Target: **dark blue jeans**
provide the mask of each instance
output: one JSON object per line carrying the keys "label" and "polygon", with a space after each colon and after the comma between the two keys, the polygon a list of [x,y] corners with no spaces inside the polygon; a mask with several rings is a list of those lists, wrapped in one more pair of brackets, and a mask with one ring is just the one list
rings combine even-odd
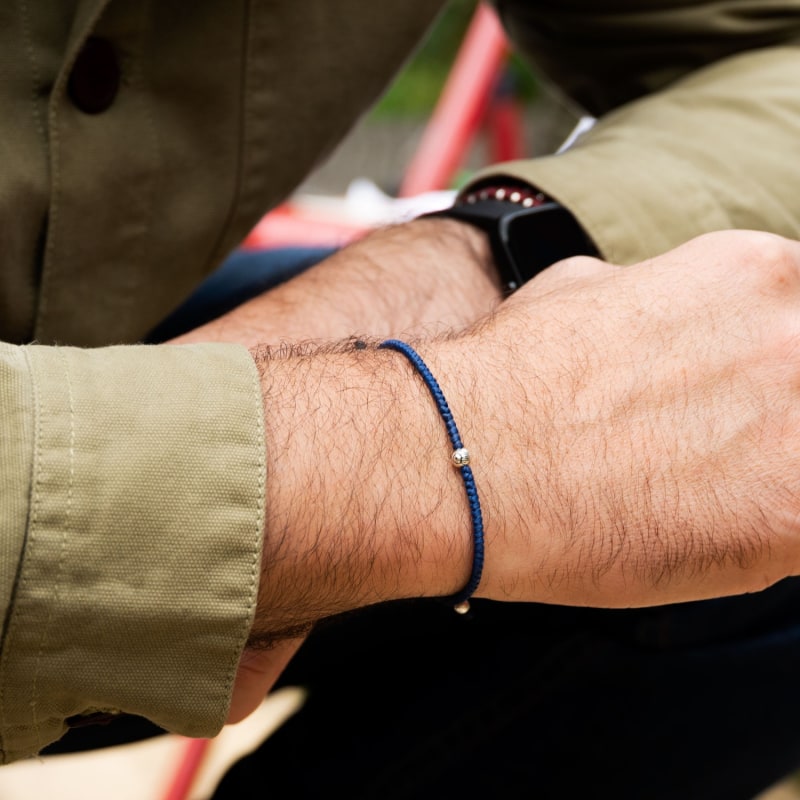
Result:
{"label": "dark blue jeans", "polygon": [[293,277],[334,252],[334,248],[311,248],[288,247],[265,251],[242,250],[234,252],[222,265],[203,282],[191,296],[164,320],[146,337],[146,341],[156,343],[163,342],[197,327],[222,315],[255,296]]}
{"label": "dark blue jeans", "polygon": [[[303,685],[310,691],[306,706],[261,746],[230,769],[214,797],[219,800],[258,796],[296,800],[338,796],[353,800],[515,800],[585,800],[593,796],[621,800],[747,800],[800,767],[800,579],[790,579],[758,594],[648,609],[616,611],[477,601],[465,618],[435,600],[404,601],[365,609],[319,624],[281,678],[280,685]],[[254,276],[257,291],[274,282],[276,258],[280,275],[291,274],[322,255],[302,250],[238,256],[206,300],[188,302],[189,316],[176,315],[163,339],[206,320],[209,303],[227,311],[225,284],[236,287],[236,302],[242,301],[241,276]]]}

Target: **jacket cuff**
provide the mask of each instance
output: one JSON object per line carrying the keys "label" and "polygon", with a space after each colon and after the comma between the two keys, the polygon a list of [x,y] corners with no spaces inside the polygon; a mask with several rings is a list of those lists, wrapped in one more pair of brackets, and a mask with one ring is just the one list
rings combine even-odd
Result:
{"label": "jacket cuff", "polygon": [[791,159],[776,158],[775,154],[793,152],[800,129],[800,107],[794,86],[800,73],[800,57],[795,49],[775,48],[736,56],[699,71],[668,89],[608,114],[570,148],[556,155],[495,165],[477,174],[474,183],[512,178],[529,183],[571,210],[606,259],[617,264],[632,264],[663,253],[705,232],[736,228],[767,230],[797,239],[800,228],[800,215],[791,193],[800,178],[800,167]]}
{"label": "jacket cuff", "polygon": [[[2,421],[5,462],[0,469],[0,479],[15,487],[17,512],[5,548],[16,552],[13,571],[3,573],[6,611],[0,678],[3,761],[7,762],[36,753],[65,733],[67,718],[103,711],[143,715],[165,729],[189,736],[213,736],[224,724],[238,661],[250,629],[257,594],[264,512],[265,472],[262,399],[256,368],[247,350],[236,345],[119,346],[92,350],[36,347],[2,348],[0,362],[18,399],[16,415]],[[6,447],[14,423],[21,425],[15,446]]]}

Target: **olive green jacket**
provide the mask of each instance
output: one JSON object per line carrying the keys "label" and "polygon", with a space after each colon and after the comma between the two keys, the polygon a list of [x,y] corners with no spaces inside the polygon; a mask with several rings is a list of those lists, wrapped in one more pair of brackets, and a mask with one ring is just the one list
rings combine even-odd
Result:
{"label": "olive green jacket", "polygon": [[[135,344],[238,244],[264,212],[284,198],[325,157],[398,71],[443,4],[440,0],[369,3],[353,0],[13,0],[0,7],[0,340],[0,497],[0,608],[4,609],[0,664],[0,749],[4,763],[28,756],[62,735],[68,718],[98,710],[134,712],[182,734],[207,737],[219,731],[228,706],[233,675],[251,623],[257,585],[266,479],[262,422],[262,400],[251,356],[238,346],[149,347]],[[794,47],[800,24],[800,0],[575,0],[568,4],[497,0],[504,20],[528,53],[572,98],[603,121],[566,154],[501,167],[503,172],[527,179],[572,208],[608,258],[621,264],[642,260],[706,230],[736,227],[762,228],[793,236],[800,234],[800,52]]]}

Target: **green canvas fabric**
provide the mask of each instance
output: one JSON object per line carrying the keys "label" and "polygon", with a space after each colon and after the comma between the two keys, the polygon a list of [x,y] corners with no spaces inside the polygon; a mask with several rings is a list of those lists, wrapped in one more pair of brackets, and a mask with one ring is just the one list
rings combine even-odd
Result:
{"label": "green canvas fabric", "polygon": [[0,661],[0,743],[5,762],[31,755],[64,734],[67,718],[96,711],[124,711],[148,717],[164,728],[207,737],[220,729],[228,705],[235,669],[252,621],[258,580],[264,501],[263,413],[257,371],[247,349],[232,345],[176,346],[123,346],[93,349],[1,345],[0,376],[4,402],[0,425],[2,437],[2,589],[6,612]]}

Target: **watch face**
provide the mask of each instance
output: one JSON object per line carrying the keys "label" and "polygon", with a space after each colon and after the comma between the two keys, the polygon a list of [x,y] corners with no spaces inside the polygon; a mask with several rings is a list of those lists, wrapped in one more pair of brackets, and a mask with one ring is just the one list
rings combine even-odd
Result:
{"label": "watch face", "polygon": [[599,255],[596,248],[571,212],[556,203],[548,203],[541,206],[521,210],[500,219],[499,237],[505,248],[509,261],[518,273],[518,285],[522,284],[552,264],[569,257],[579,255]]}

